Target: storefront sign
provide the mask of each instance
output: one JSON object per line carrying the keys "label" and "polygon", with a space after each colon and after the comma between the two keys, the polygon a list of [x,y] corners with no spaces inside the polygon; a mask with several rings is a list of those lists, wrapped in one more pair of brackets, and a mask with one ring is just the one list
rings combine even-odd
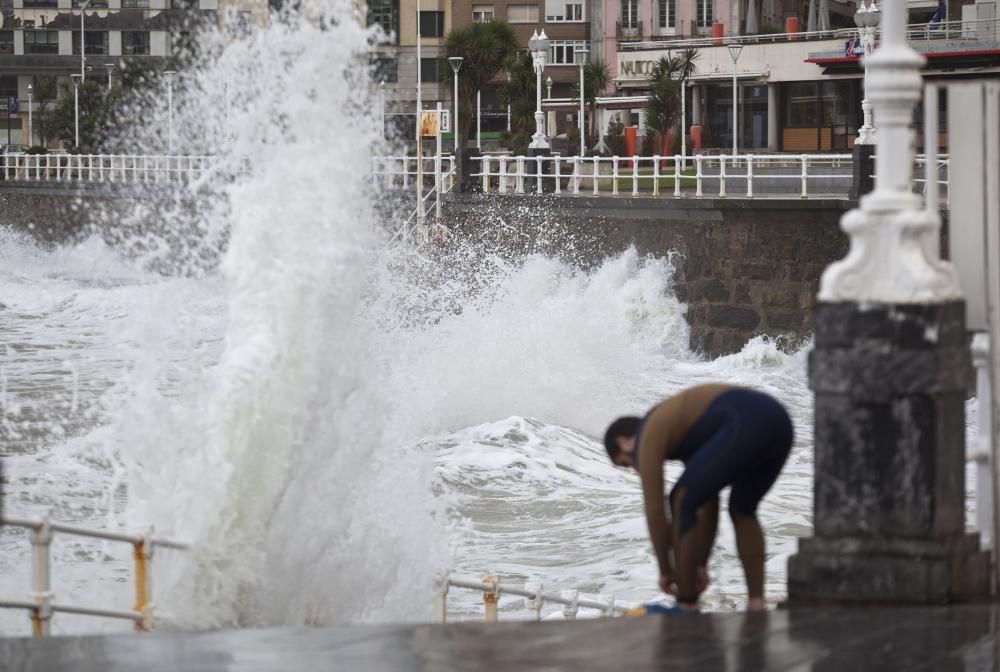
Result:
{"label": "storefront sign", "polygon": [[623,77],[648,77],[652,72],[656,62],[652,60],[630,60],[630,61],[620,61],[620,75]]}

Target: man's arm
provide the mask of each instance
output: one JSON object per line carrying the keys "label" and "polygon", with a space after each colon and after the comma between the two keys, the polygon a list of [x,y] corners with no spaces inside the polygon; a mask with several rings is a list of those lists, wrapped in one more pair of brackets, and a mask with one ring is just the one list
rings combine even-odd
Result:
{"label": "man's arm", "polygon": [[646,517],[651,541],[657,558],[661,576],[673,576],[674,570],[671,554],[672,546],[672,530],[667,518],[664,497],[664,486],[663,465],[668,437],[649,426],[641,435],[641,444],[639,448],[639,472],[643,488]]}

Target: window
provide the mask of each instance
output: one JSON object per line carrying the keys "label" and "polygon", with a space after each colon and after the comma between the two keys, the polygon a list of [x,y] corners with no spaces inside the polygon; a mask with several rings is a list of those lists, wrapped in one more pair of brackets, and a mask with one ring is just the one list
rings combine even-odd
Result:
{"label": "window", "polygon": [[639,24],[638,7],[638,0],[622,0],[621,7],[621,24],[623,28],[638,28]]}
{"label": "window", "polygon": [[786,91],[786,128],[817,128],[819,124],[817,92],[817,82],[799,82],[788,85]]}
{"label": "window", "polygon": [[[24,8],[58,8],[58,0],[24,0],[23,5]],[[79,5],[74,5],[75,7]]]}
{"label": "window", "polygon": [[440,11],[420,11],[420,37],[444,37],[444,12]]}
{"label": "window", "polygon": [[568,2],[565,0],[546,0],[545,8],[546,22],[578,22],[584,20],[584,4],[576,2]]}
{"label": "window", "polygon": [[[109,52],[109,40],[107,31],[86,31],[84,34],[85,46],[85,54],[92,55],[107,55]],[[80,54],[80,31],[72,31],[72,38],[73,54]]]}
{"label": "window", "polygon": [[420,64],[420,76],[422,82],[435,82],[439,81],[438,66],[438,58],[422,58]]}
{"label": "window", "polygon": [[14,31],[0,31],[0,54],[5,55],[10,55],[14,54]]}
{"label": "window", "polygon": [[508,5],[508,23],[538,23],[539,19],[538,5]]}
{"label": "window", "polygon": [[26,31],[24,33],[24,44],[25,54],[58,54],[58,31]]}
{"label": "window", "polygon": [[121,0],[121,7],[124,9],[149,9],[150,5],[148,0]]}
{"label": "window", "polygon": [[399,44],[399,0],[369,0],[368,9],[368,26],[379,25],[387,38],[384,43]]}
{"label": "window", "polygon": [[550,41],[548,65],[575,65],[575,50],[588,44],[586,41]]}
{"label": "window", "polygon": [[480,23],[493,21],[495,17],[494,6],[478,5],[473,5],[472,10],[473,18],[473,22]]}
{"label": "window", "polygon": [[150,35],[149,31],[122,31],[121,37],[122,43],[122,51],[123,55],[150,55]]}
{"label": "window", "polygon": [[696,4],[696,26],[702,28],[706,28],[711,26],[714,16],[714,5],[713,0],[695,0]]}
{"label": "window", "polygon": [[370,70],[372,81],[391,83],[397,82],[398,77],[397,68],[397,62],[395,58],[387,57],[376,57],[371,59],[370,64]]}
{"label": "window", "polygon": [[6,99],[10,97],[18,97],[18,77],[14,75],[8,75],[4,76],[0,76],[0,99]]}
{"label": "window", "polygon": [[658,10],[657,23],[657,27],[661,29],[674,28],[676,25],[676,0],[658,0],[657,5]]}

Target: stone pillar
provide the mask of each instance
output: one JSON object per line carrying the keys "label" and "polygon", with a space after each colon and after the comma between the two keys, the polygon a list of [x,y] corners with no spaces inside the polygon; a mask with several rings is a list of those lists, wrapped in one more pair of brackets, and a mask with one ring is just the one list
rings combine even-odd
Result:
{"label": "stone pillar", "polygon": [[823,273],[815,316],[815,348],[810,358],[810,383],[815,393],[814,537],[800,540],[798,553],[789,559],[788,590],[790,604],[825,602],[943,603],[987,594],[989,586],[988,557],[978,548],[978,536],[964,534],[964,403],[971,377],[964,304],[954,267],[938,258],[939,214],[923,209],[922,200],[911,192],[914,134],[910,123],[923,86],[919,70],[925,60],[905,43],[905,1],[887,0],[883,4],[883,42],[869,60],[869,95],[879,121],[875,190],[860,197],[860,207],[845,214],[840,225],[850,237],[850,253]]}
{"label": "stone pillar", "polygon": [[770,82],[767,86],[768,90],[768,122],[767,147],[770,152],[775,152],[779,151],[779,135],[780,131],[779,124],[779,101],[778,90],[779,84]]}

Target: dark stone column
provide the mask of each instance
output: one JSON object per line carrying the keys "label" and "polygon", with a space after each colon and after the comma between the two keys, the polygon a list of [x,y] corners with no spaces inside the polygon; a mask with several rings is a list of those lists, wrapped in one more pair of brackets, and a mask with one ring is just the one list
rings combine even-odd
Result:
{"label": "dark stone column", "polygon": [[[524,188],[526,193],[535,193],[539,191],[538,178],[538,162],[529,159],[524,162],[527,176],[524,182]],[[546,156],[551,156],[551,149],[539,149],[529,148],[526,153],[530,157]],[[548,193],[554,193],[554,180],[542,178],[541,192]],[[552,173],[552,163],[549,161],[542,161],[542,175],[548,175]]]}
{"label": "dark stone column", "polygon": [[482,193],[482,177],[473,177],[473,174],[481,172],[482,163],[479,159],[482,155],[480,151],[476,148],[463,148],[462,153],[461,178],[459,184],[459,189],[461,193]]}
{"label": "dark stone column", "polygon": [[964,302],[956,301],[943,304],[915,305],[861,305],[853,303],[820,303],[815,309],[815,348],[809,360],[810,384],[815,393],[814,537],[800,540],[798,553],[788,560],[789,603],[834,602],[944,603],[987,594],[989,583],[988,554],[979,550],[977,535],[964,534],[965,471],[964,404],[972,371],[964,321]]}
{"label": "dark stone column", "polygon": [[848,195],[851,200],[857,200],[862,196],[874,190],[875,162],[872,160],[875,154],[875,145],[855,144],[853,148],[853,176],[852,185]]}

